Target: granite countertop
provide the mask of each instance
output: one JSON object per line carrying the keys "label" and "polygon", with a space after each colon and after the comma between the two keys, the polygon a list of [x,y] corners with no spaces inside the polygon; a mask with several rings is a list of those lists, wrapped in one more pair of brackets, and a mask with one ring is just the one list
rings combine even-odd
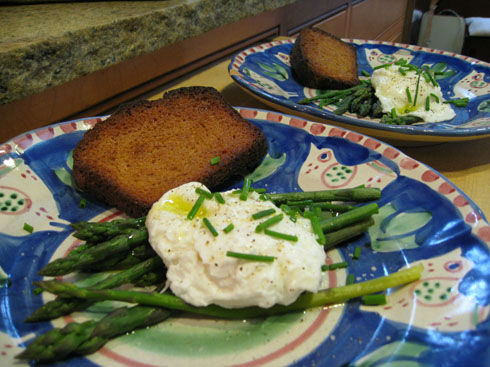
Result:
{"label": "granite countertop", "polygon": [[257,14],[295,2],[294,0],[168,0],[166,1],[121,1],[50,3],[0,6],[0,99],[0,104],[5,104],[41,92],[50,87],[59,85],[82,76],[174,43]]}

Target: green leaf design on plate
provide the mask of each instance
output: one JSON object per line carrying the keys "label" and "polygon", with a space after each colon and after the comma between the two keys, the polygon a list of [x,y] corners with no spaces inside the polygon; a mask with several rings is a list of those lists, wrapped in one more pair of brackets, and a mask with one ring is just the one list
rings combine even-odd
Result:
{"label": "green leaf design on plate", "polygon": [[441,62],[434,64],[431,68],[435,75],[436,80],[437,79],[442,79],[446,78],[451,77],[457,74],[457,71],[452,69],[447,69],[447,64],[442,62]]}
{"label": "green leaf design on plate", "polygon": [[282,66],[278,64],[274,63],[274,68],[276,69],[277,73],[281,74],[284,78],[284,79],[288,79],[288,73],[286,69]]}
{"label": "green leaf design on plate", "polygon": [[73,150],[70,150],[70,152],[68,154],[66,163],[69,168],[72,169],[73,169]]}
{"label": "green leaf design on plate", "polygon": [[24,161],[20,158],[14,158],[16,159],[11,158],[9,159],[8,160],[8,165],[7,163],[7,159],[4,159],[3,164],[1,169],[0,167],[0,177],[7,174],[21,164]]}
{"label": "green leaf design on plate", "polygon": [[77,186],[76,185],[70,172],[63,168],[59,169],[54,170],[54,172],[60,181],[61,181],[66,185],[74,188]]}
{"label": "green leaf design on plate", "polygon": [[286,69],[282,67],[282,66],[275,63],[274,62],[272,66],[259,62],[258,63],[258,64],[261,68],[263,70],[263,74],[268,76],[279,81],[284,81],[288,79],[288,75]]}
{"label": "green leaf design on plate", "polygon": [[432,69],[434,73],[442,72],[446,69],[447,65],[447,64],[442,62],[438,62],[432,66]]}
{"label": "green leaf design on plate", "polygon": [[[60,169],[55,169],[54,172],[60,181],[62,181],[64,184],[73,188],[76,188],[76,184],[71,173],[72,172],[70,172],[64,168],[58,168]],[[66,162],[67,166],[71,169],[73,168],[73,150],[72,150],[68,153]]]}
{"label": "green leaf design on plate", "polygon": [[8,275],[4,272],[2,268],[0,266],[0,287],[7,286],[9,284],[9,280]]}
{"label": "green leaf design on plate", "polygon": [[[379,367],[381,366],[386,367],[390,366],[393,367],[397,366],[410,367],[423,367],[428,366],[424,363],[420,363],[412,359],[417,358],[430,347],[418,343],[397,341],[392,343],[384,345],[360,360],[353,365],[356,367],[370,367],[374,366]],[[381,362],[386,359],[388,359],[384,362]]]}
{"label": "green leaf design on plate", "polygon": [[261,68],[262,69],[265,71],[267,71],[271,73],[276,73],[276,69],[272,66],[270,66],[266,64],[259,62],[258,63],[258,64]]}
{"label": "green leaf design on plate", "polygon": [[419,246],[415,241],[415,232],[429,222],[432,218],[432,214],[424,211],[407,213],[403,212],[398,212],[390,203],[380,208],[379,213],[374,216],[375,224],[368,230],[371,240],[371,246],[373,250],[380,252],[387,252],[398,251],[401,249],[413,249]]}
{"label": "green leaf design on plate", "polygon": [[478,110],[484,112],[490,112],[490,100],[485,100],[487,101],[483,101],[478,107]]}
{"label": "green leaf design on plate", "polygon": [[280,157],[276,158],[271,157],[268,153],[260,165],[250,174],[246,177],[252,179],[253,182],[255,182],[265,178],[273,174],[277,169],[283,165],[286,160],[286,155],[284,152]]}
{"label": "green leaf design on plate", "polygon": [[269,71],[264,71],[263,74],[268,76],[279,81],[285,81],[286,79],[281,74],[268,72]]}

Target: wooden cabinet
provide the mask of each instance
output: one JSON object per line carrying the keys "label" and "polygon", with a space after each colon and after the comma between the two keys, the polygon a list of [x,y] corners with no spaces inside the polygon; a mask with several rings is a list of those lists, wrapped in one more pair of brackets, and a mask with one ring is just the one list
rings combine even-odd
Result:
{"label": "wooden cabinet", "polygon": [[411,16],[407,12],[408,1],[404,0],[364,0],[348,6],[347,9],[343,10],[320,22],[316,26],[339,37],[346,38],[354,38],[370,40],[380,40],[394,42],[405,42],[404,31],[404,24],[407,16]]}
{"label": "wooden cabinet", "polygon": [[341,10],[341,11],[318,23],[315,26],[325,31],[335,35],[340,38],[348,37],[349,31],[348,23],[348,19],[349,9]]}
{"label": "wooden cabinet", "polygon": [[352,6],[349,31],[349,37],[354,38],[371,39],[391,41],[402,41],[402,36],[403,26],[407,4],[406,0],[366,0]]}

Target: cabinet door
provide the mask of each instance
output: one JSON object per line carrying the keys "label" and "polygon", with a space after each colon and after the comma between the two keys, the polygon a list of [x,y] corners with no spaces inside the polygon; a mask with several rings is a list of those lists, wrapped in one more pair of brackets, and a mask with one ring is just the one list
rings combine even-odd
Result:
{"label": "cabinet door", "polygon": [[341,38],[347,37],[347,12],[348,11],[344,10],[318,23],[314,26]]}
{"label": "cabinet door", "polygon": [[[349,31],[348,37],[353,38],[379,40],[388,40],[387,37],[391,40],[401,38],[407,3],[407,0],[365,0],[352,6],[351,13]],[[386,32],[387,30],[393,28],[399,35],[392,32]],[[401,30],[396,27],[397,24],[401,24]]]}

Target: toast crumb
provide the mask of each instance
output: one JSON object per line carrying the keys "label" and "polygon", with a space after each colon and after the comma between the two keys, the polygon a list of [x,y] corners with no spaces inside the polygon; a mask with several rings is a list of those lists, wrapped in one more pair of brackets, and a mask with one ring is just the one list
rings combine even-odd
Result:
{"label": "toast crumb", "polygon": [[[267,152],[266,137],[260,129],[244,119],[226,102],[218,91],[209,87],[186,87],[167,92],[162,99],[151,101],[142,101],[123,106],[107,119],[88,131],[74,149],[73,177],[79,189],[85,191],[104,203],[115,207],[134,217],[146,215],[151,206],[167,191],[182,184],[193,181],[201,182],[212,190],[248,173],[258,165]],[[209,162],[216,156],[220,157],[219,163],[213,165]]]}
{"label": "toast crumb", "polygon": [[301,84],[311,88],[320,89],[345,89],[353,86],[359,84],[356,48],[352,45],[344,42],[335,36],[318,28],[309,27],[302,30],[296,40],[293,46],[290,57],[291,66],[295,76]]}

